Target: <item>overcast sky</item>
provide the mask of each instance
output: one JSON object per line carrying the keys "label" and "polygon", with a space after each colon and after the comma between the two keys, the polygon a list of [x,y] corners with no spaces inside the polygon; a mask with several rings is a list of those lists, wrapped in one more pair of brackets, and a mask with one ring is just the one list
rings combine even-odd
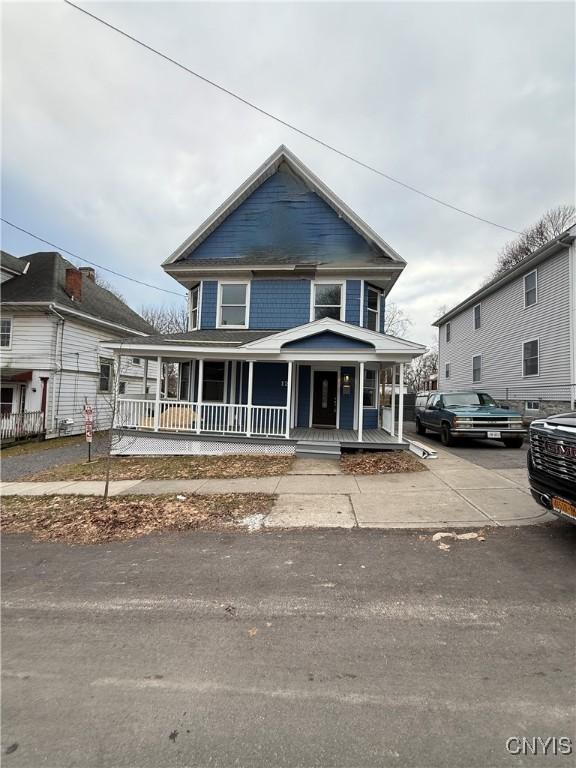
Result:
{"label": "overcast sky", "polygon": [[[430,325],[443,305],[452,306],[478,287],[493,267],[499,247],[512,235],[441,207],[364,170],[256,113],[61,3],[8,3],[3,4],[2,215],[71,251],[159,286],[178,291],[178,283],[164,275],[159,265],[281,142],[288,146],[408,261],[408,265],[390,296],[412,319],[409,338],[428,344],[436,337]],[[436,196],[517,230],[527,226],[549,207],[574,200],[574,5],[570,3],[444,3],[296,4],[100,3],[83,6],[209,77],[349,153]],[[171,302],[177,298],[114,278],[130,305]],[[3,226],[3,248],[17,255],[50,249]]]}

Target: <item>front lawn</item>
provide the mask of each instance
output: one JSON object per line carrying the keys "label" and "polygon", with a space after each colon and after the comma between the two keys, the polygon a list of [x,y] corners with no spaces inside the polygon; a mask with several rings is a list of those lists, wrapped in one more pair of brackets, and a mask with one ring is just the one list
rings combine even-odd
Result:
{"label": "front lawn", "polygon": [[415,455],[407,451],[384,451],[380,452],[360,453],[349,453],[341,455],[340,464],[343,473],[355,475],[370,475],[424,471],[428,469]]}
{"label": "front lawn", "polygon": [[[293,456],[241,455],[224,455],[222,456],[178,456],[156,457],[112,457],[110,479],[115,480],[162,480],[253,477],[276,476],[285,474],[291,469]],[[106,458],[102,457],[90,462],[67,464],[37,473],[25,479],[30,481],[104,480],[106,472]]]}
{"label": "front lawn", "polygon": [[274,498],[270,494],[244,494],[192,495],[180,499],[175,496],[128,496],[112,497],[105,506],[101,497],[59,496],[30,497],[20,496],[3,497],[2,512],[2,534],[30,534],[36,539],[60,541],[73,544],[92,544],[107,541],[129,539],[156,532],[184,531],[198,529],[215,529],[242,525],[242,520],[257,515],[265,515],[270,511]]}

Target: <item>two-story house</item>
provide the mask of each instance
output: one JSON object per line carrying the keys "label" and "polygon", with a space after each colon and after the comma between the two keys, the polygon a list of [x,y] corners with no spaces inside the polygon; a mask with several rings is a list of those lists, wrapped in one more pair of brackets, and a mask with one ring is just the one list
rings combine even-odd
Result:
{"label": "two-story house", "polygon": [[177,335],[127,339],[109,344],[118,356],[128,355],[179,364],[179,399],[167,400],[160,387],[148,399],[121,397],[117,417],[116,453],[220,453],[224,452],[315,453],[339,452],[342,447],[392,448],[407,445],[402,434],[402,393],[398,412],[380,413],[380,379],[383,368],[394,368],[402,382],[404,366],[426,350],[422,345],[383,334],[386,296],[406,265],[404,260],[283,145],[163,263],[164,270],[187,289],[189,298],[189,332]]}
{"label": "two-story house", "polygon": [[[96,283],[94,270],[88,267],[78,269],[57,253],[36,253],[18,258],[2,252],[0,257],[1,287],[0,350],[0,381],[1,401],[0,430],[3,441],[34,435],[54,436],[81,433],[84,427],[84,405],[92,407],[95,429],[103,429],[110,425],[114,373],[113,354],[100,343],[102,338],[121,338],[129,334],[142,336],[154,332],[153,328],[112,293]],[[134,356],[123,360],[118,385],[120,392],[142,394],[145,387],[155,389],[156,364],[148,371],[148,362]]]}
{"label": "two-story house", "polygon": [[474,293],[433,323],[439,328],[439,390],[473,389],[487,392],[497,399],[507,401],[528,419],[576,408],[576,226],[573,226]]}

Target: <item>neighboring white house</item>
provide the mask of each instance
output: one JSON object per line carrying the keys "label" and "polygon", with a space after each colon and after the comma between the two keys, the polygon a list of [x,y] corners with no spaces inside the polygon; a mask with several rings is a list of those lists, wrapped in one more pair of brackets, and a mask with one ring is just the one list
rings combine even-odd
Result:
{"label": "neighboring white house", "polygon": [[497,399],[507,401],[529,418],[576,408],[576,226],[573,226],[474,293],[434,323],[439,329],[439,390],[450,391],[463,388],[487,392]]}
{"label": "neighboring white house", "polygon": [[[2,439],[45,433],[46,437],[83,432],[84,425],[84,405],[92,406],[94,413],[94,429],[109,427],[113,388],[113,355],[101,344],[101,340],[123,338],[129,333],[144,336],[154,332],[152,327],[111,292],[96,284],[92,268],[77,268],[57,253],[37,253],[18,258],[2,252],[0,257],[1,287],[0,347],[1,421]],[[120,373],[120,392],[140,394],[155,386],[156,367],[136,358],[126,358]]]}

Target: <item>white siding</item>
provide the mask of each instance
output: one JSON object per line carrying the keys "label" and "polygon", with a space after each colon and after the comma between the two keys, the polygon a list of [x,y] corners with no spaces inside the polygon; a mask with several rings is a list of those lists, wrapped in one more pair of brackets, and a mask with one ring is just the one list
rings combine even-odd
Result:
{"label": "white siding", "polygon": [[[570,362],[571,352],[569,266],[568,249],[538,264],[538,299],[535,305],[525,308],[523,275],[481,300],[481,329],[474,330],[472,305],[451,319],[451,342],[445,341],[445,324],[439,328],[439,389],[470,388],[492,392],[498,397],[506,397],[506,387],[510,390],[510,397],[519,392],[518,399],[528,398],[529,392],[543,399],[562,399],[553,393],[559,391],[568,394],[571,379]],[[523,342],[537,338],[540,345],[540,371],[538,376],[523,377],[522,348]],[[482,379],[477,383],[472,382],[472,357],[482,354]],[[451,374],[448,380],[445,376],[446,362],[450,363]]]}

